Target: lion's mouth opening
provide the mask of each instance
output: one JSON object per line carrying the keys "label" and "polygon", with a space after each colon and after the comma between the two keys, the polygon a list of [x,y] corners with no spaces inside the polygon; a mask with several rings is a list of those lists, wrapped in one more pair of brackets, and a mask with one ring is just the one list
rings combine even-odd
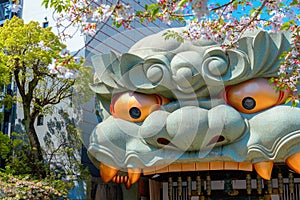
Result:
{"label": "lion's mouth opening", "polygon": [[138,168],[128,168],[127,170],[127,174],[126,176],[126,172],[123,172],[120,170],[110,166],[103,163],[100,163],[100,174],[102,178],[103,182],[109,182],[111,181],[120,184],[124,183],[126,188],[128,189],[132,186],[131,185],[138,181],[141,175],[142,170]]}
{"label": "lion's mouth opening", "polygon": [[[126,189],[130,189],[131,185],[137,182],[142,174],[145,176],[165,173],[180,172],[190,172],[218,170],[223,170],[246,171],[253,171],[253,167],[257,174],[261,177],[266,180],[270,180],[274,163],[273,161],[264,161],[255,163],[245,162],[218,161],[220,162],[202,162],[180,163],[173,163],[169,165],[161,166],[157,166],[147,167],[143,169],[135,168],[127,168],[127,173],[120,170],[111,166],[107,165],[103,163],[100,163],[100,174],[104,183],[106,183],[111,181],[120,184],[125,184]],[[300,153],[296,153],[287,158],[286,163],[291,169],[299,173],[299,163]]]}
{"label": "lion's mouth opening", "polygon": [[108,182],[112,181],[112,182],[120,184],[124,184],[128,190],[133,184],[137,182],[142,174],[145,176],[173,172],[188,172],[195,171],[218,170],[235,170],[252,171],[252,164],[244,162],[226,162],[220,161],[222,162],[206,162],[184,163],[174,163],[169,165],[163,166],[158,166],[148,167],[143,169],[135,168],[127,168],[127,172],[125,172],[100,162],[100,174],[102,178],[103,182]]}

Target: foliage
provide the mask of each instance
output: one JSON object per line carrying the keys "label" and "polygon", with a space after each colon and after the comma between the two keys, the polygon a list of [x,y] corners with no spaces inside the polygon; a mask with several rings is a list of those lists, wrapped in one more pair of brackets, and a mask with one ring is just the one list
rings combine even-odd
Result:
{"label": "foliage", "polygon": [[78,73],[84,61],[83,59],[74,57],[66,50],[66,45],[61,42],[60,38],[51,31],[51,27],[43,28],[36,22],[31,21],[27,24],[21,19],[15,17],[6,21],[0,31],[0,63],[9,71],[10,75],[14,80],[19,94],[17,99],[22,106],[24,115],[24,119],[22,120],[30,147],[28,149],[29,153],[28,157],[33,164],[32,169],[37,169],[32,172],[40,176],[46,176],[45,168],[39,166],[40,164],[44,165],[45,161],[38,135],[35,129],[34,122],[39,115],[44,114],[51,113],[55,105],[66,99],[71,97],[74,92],[74,85],[78,76]]}
{"label": "foliage", "polygon": [[[5,160],[6,165],[4,170],[0,171],[0,198],[7,199],[34,199],[38,198],[47,199],[52,199],[55,197],[66,197],[68,190],[73,186],[71,181],[66,181],[58,180],[54,173],[49,173],[46,179],[37,179],[32,175],[35,169],[33,168],[29,152],[29,148],[28,143],[26,139],[22,137],[22,134],[13,133],[11,138],[4,134],[0,132],[0,153],[1,157]],[[45,167],[41,163],[40,167]]]}
{"label": "foliage", "polygon": [[[68,159],[68,161],[64,161],[63,164],[69,163],[69,166],[62,166],[57,169],[57,165],[47,166],[42,163],[40,163],[39,167],[45,167],[48,171],[46,178],[41,179],[33,175],[35,169],[32,164],[31,157],[30,158],[28,140],[21,134],[13,133],[11,138],[0,132],[0,156],[5,160],[6,166],[0,173],[0,199],[4,198],[5,199],[53,199],[59,197],[66,199],[69,190],[74,187],[74,183],[72,179],[68,180],[68,177],[73,177],[74,174],[79,175],[75,178],[85,180],[87,175],[87,170],[83,168],[78,159],[75,159],[71,155],[79,151],[81,142],[77,140],[79,136],[77,130],[73,129],[72,131],[68,130],[69,135],[68,139],[72,140],[72,143],[63,144],[58,144],[60,152],[56,151],[50,148],[46,152],[54,156],[49,159],[49,163],[55,160],[55,156],[61,155],[64,159]],[[65,156],[66,152],[68,152],[69,157]],[[74,134],[71,133],[73,130]]]}
{"label": "foliage", "polygon": [[[57,126],[51,127],[51,120],[48,124],[48,130],[52,131],[47,142],[45,139],[46,149],[42,148],[39,141],[42,137],[37,135],[40,133],[35,130],[34,122],[39,115],[45,115],[55,112],[55,106],[60,103],[64,102],[68,102],[73,95],[87,89],[81,85],[90,82],[91,67],[82,67],[84,60],[71,55],[66,50],[66,45],[63,44],[58,36],[51,32],[51,28],[43,28],[36,22],[30,22],[26,25],[23,20],[15,17],[5,23],[0,29],[0,73],[7,72],[7,82],[0,82],[6,85],[12,76],[20,95],[4,95],[0,96],[0,106],[4,105],[6,109],[10,109],[13,102],[18,101],[23,108],[24,116],[22,123],[25,130],[25,134],[12,133],[10,137],[4,134],[0,133],[0,156],[5,162],[5,169],[0,175],[0,198],[9,199],[43,199],[66,198],[67,192],[74,186],[73,177],[81,179],[85,179],[88,171],[81,166],[79,155],[81,152],[81,140],[80,131],[74,127],[74,120],[64,111],[59,112],[63,117],[54,119]],[[64,103],[64,110],[68,107]],[[86,95],[83,99],[89,98]]]}
{"label": "foliage", "polygon": [[0,88],[4,85],[8,83],[10,79],[10,76],[9,71],[6,66],[2,63],[0,63],[0,73],[1,79]]}
{"label": "foliage", "polygon": [[[174,34],[174,32],[169,32],[165,34],[166,38],[177,38],[178,42],[184,39],[198,40],[200,38],[204,38],[215,41],[225,48],[236,48],[238,40],[245,32],[260,28],[273,32],[289,31],[293,33],[292,48],[285,55],[278,71],[279,78],[274,83],[278,89],[289,89],[292,94],[290,98],[293,105],[298,105],[300,96],[296,86],[299,86],[300,68],[299,48],[300,40],[299,34],[300,30],[300,19],[299,15],[300,11],[300,2],[296,0],[254,0],[256,1],[244,0],[210,1],[206,0],[159,0],[155,3],[149,4],[145,4],[143,9],[134,12],[132,6],[119,0],[114,4],[99,4],[97,0],[43,0],[42,5],[53,8],[57,11],[56,20],[59,26],[63,28],[61,36],[66,37],[71,36],[63,33],[72,25],[81,27],[84,34],[97,34],[97,27],[102,23],[106,23],[109,18],[113,20],[112,24],[118,27],[131,28],[131,25],[134,20],[138,20],[142,23],[148,23],[156,20],[160,20],[170,25],[174,20],[184,22],[186,30],[179,34]],[[64,21],[68,22],[64,27]]]}
{"label": "foliage", "polygon": [[2,95],[0,103],[0,107],[4,106],[5,109],[8,110],[12,108],[12,105],[15,100],[15,98],[9,94],[6,93]]}
{"label": "foliage", "polygon": [[30,174],[35,174],[35,170],[37,170],[32,167],[36,166],[43,167],[45,167],[42,162],[37,163],[35,163],[35,165],[32,164],[33,159],[31,154],[30,153],[30,148],[28,144],[28,140],[23,134],[13,133],[11,134],[11,138],[7,135],[0,132],[0,153],[2,160],[3,158],[6,164],[5,169],[6,173],[7,172],[14,175],[27,174],[32,173]]}
{"label": "foliage", "polygon": [[46,28],[42,28],[38,23],[33,21],[28,24],[24,24],[24,20],[13,17],[10,21],[6,21],[4,25],[0,30],[0,58],[1,62],[15,79],[21,98],[21,103],[30,103],[30,107],[38,112],[40,112],[47,106],[55,105],[63,99],[72,96],[72,89],[77,75],[77,70],[82,66],[83,60],[79,58],[74,58],[65,50],[66,46],[60,42],[60,38],[52,32],[50,27]]}
{"label": "foliage", "polygon": [[[5,160],[5,169],[0,172],[0,198],[9,199],[34,199],[38,198],[47,199],[52,199],[56,197],[60,197],[67,198],[67,192],[75,185],[71,177],[76,177],[77,181],[85,180],[89,172],[82,165],[80,160],[78,157],[81,152],[81,144],[82,146],[80,131],[74,127],[74,119],[71,119],[69,115],[62,110],[59,111],[60,117],[55,117],[47,123],[49,131],[44,138],[46,145],[45,152],[44,152],[48,165],[40,162],[38,165],[33,163],[33,159],[30,153],[30,149],[26,135],[22,134],[12,133],[11,137],[0,132],[0,152],[1,158]],[[33,175],[35,174],[36,166],[43,168],[47,171],[47,176],[42,179]]]}
{"label": "foliage", "polygon": [[47,179],[39,180],[32,180],[29,175],[15,176],[11,174],[2,172],[0,170],[0,198],[9,200],[30,199],[54,199],[56,198],[67,199],[67,195],[69,188],[71,187],[61,180],[57,180],[53,177],[48,177]]}
{"label": "foliage", "polygon": [[9,137],[1,132],[0,133],[0,154],[2,158],[6,158],[8,157],[11,150],[11,141]]}

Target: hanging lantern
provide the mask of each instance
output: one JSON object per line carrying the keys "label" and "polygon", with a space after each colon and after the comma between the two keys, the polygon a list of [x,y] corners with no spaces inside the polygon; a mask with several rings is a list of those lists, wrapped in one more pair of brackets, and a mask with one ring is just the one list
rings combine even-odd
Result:
{"label": "hanging lantern", "polygon": [[172,200],[173,188],[173,184],[172,177],[169,177],[168,182],[168,195],[170,200]]}
{"label": "hanging lantern", "polygon": [[226,179],[224,179],[224,192],[227,194],[229,194],[233,192],[232,179],[231,179],[229,174],[226,173]]}
{"label": "hanging lantern", "polygon": [[283,178],[282,173],[278,173],[278,189],[280,196],[283,194]]}
{"label": "hanging lantern", "polygon": [[294,192],[294,178],[293,173],[289,173],[289,191],[292,195]]}
{"label": "hanging lantern", "polygon": [[209,197],[211,194],[211,178],[209,174],[206,178],[206,192]]}
{"label": "hanging lantern", "polygon": [[196,178],[196,185],[197,191],[197,195],[200,196],[202,191],[201,190],[201,178],[202,177],[198,176]]}
{"label": "hanging lantern", "polygon": [[177,182],[178,188],[178,197],[181,197],[182,195],[182,179],[179,175]]}
{"label": "hanging lantern", "polygon": [[248,174],[246,176],[246,186],[247,194],[250,195],[251,195],[251,176],[252,175]]}
{"label": "hanging lantern", "polygon": [[272,194],[272,179],[267,181],[267,186],[268,194]]}
{"label": "hanging lantern", "polygon": [[191,198],[192,194],[192,181],[191,176],[188,176],[187,179],[187,193],[189,200]]}
{"label": "hanging lantern", "polygon": [[258,174],[257,177],[257,192],[260,196],[262,193],[262,180],[260,176]]}

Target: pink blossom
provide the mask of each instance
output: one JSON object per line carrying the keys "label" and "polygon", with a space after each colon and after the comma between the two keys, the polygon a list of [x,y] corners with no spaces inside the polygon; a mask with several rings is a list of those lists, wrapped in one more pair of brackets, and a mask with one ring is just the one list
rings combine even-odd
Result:
{"label": "pink blossom", "polygon": [[209,15],[209,11],[207,7],[207,0],[193,0],[192,7],[194,16],[198,19],[199,19],[208,15]]}

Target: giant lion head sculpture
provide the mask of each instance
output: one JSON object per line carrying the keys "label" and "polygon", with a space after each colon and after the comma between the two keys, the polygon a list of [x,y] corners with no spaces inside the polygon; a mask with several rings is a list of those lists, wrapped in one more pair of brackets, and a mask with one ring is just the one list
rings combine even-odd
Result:
{"label": "giant lion head sculpture", "polygon": [[88,151],[90,157],[94,164],[100,168],[100,174],[105,182],[112,181],[125,184],[128,188],[139,179],[141,174],[145,174],[184,171],[219,170],[242,170],[251,171],[253,167],[262,178],[270,179],[273,165],[278,162],[286,162],[289,167],[299,173],[300,169],[299,157],[300,153],[300,109],[283,104],[289,95],[289,91],[282,91],[276,92],[273,85],[269,84],[269,79],[277,76],[280,55],[290,47],[290,35],[286,33],[268,33],[264,31],[258,31],[245,34],[238,42],[238,47],[233,49],[224,49],[212,41],[204,40],[178,42],[172,39],[165,40],[162,32],[149,36],[136,43],[127,53],[120,55],[113,53],[102,55],[96,55],[92,59],[95,69],[95,81],[90,88],[96,93],[97,109],[101,116],[103,121],[96,126],[91,136]]}

